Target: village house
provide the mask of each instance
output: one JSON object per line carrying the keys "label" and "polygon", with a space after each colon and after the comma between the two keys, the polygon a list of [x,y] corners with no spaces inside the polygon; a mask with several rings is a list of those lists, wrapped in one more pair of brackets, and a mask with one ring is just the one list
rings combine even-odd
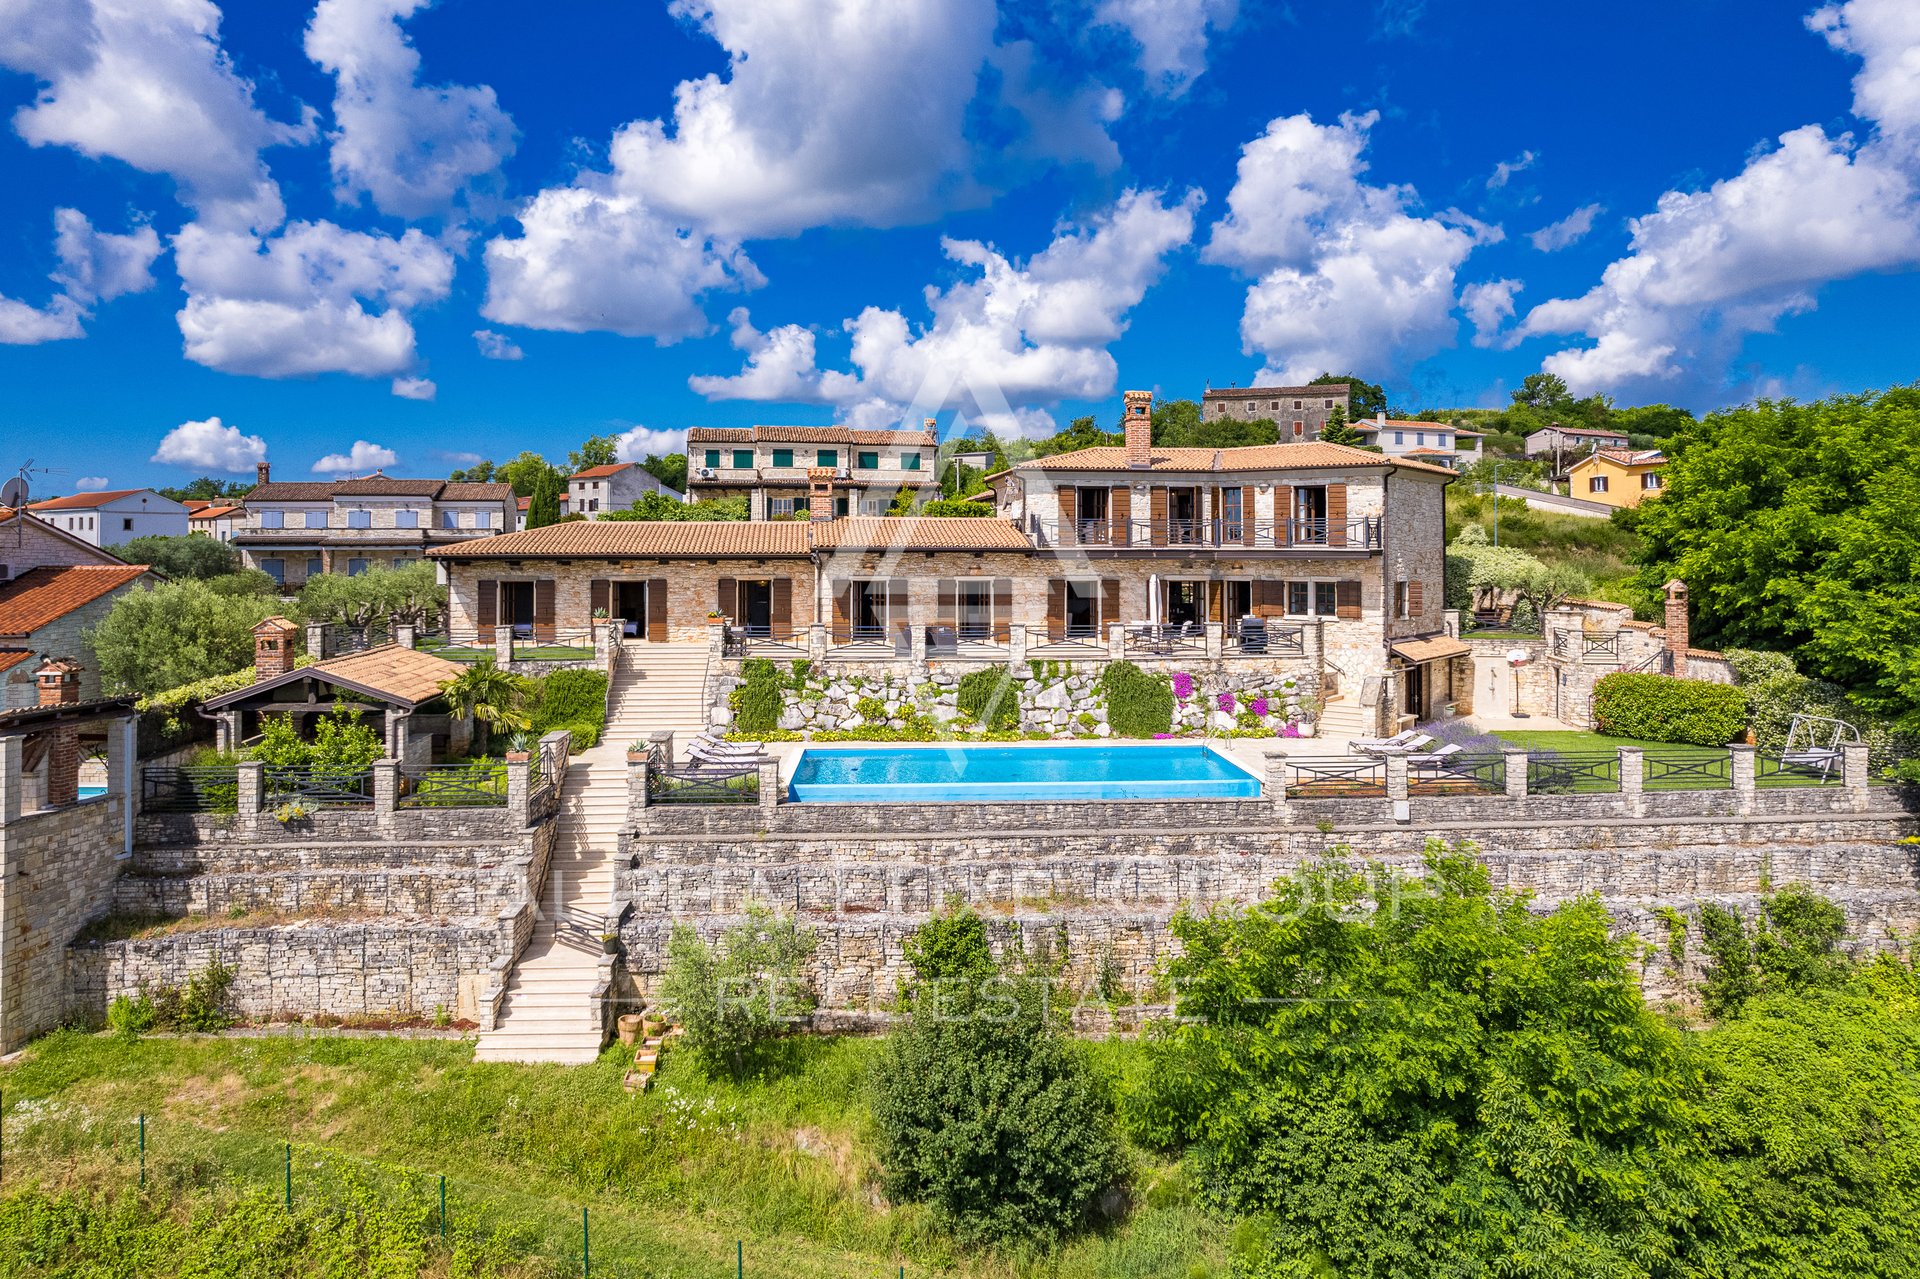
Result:
{"label": "village house", "polygon": [[1524,437],[1524,452],[1527,457],[1551,456],[1557,459],[1598,448],[1628,448],[1630,439],[1623,433],[1601,429],[1564,426],[1557,423],[1528,434]]}
{"label": "village house", "polygon": [[0,708],[34,706],[38,702],[37,669],[49,659],[74,664],[71,693],[90,701],[102,695],[97,663],[85,633],[101,621],[117,599],[154,581],[145,566],[131,565],[57,525],[0,507]]}
{"label": "village house", "polygon": [[1389,419],[1382,413],[1352,425],[1367,438],[1368,444],[1379,448],[1387,457],[1404,458],[1457,470],[1480,460],[1482,433],[1442,422]]}
{"label": "village house", "polygon": [[96,547],[108,548],[145,536],[185,536],[189,530],[187,507],[148,488],[84,493],[32,503],[26,508],[32,515]]}
{"label": "village house", "polygon": [[1273,386],[1206,388],[1202,400],[1202,419],[1206,422],[1271,419],[1278,425],[1280,443],[1316,441],[1337,407],[1344,416],[1351,417],[1351,385],[1345,382],[1302,386]]}
{"label": "village house", "polygon": [[1658,495],[1663,485],[1663,473],[1667,460],[1659,450],[1630,450],[1598,449],[1571,465],[1568,473],[1571,496],[1617,508],[1638,506],[1646,498]]}
{"label": "village house", "polygon": [[809,473],[825,470],[832,481],[824,497],[833,516],[885,514],[903,488],[918,497],[938,496],[937,442],[931,418],[921,431],[855,430],[846,427],[756,426],[749,428],[691,428],[688,433],[688,500],[747,497],[751,520],[780,519],[808,513],[815,498]]}
{"label": "village house", "polygon": [[1452,660],[1468,650],[1446,633],[1442,609],[1445,469],[1325,443],[1220,450],[1151,448],[1149,393],[1127,393],[1127,444],[1039,458],[989,477],[996,518],[836,516],[837,471],[812,468],[808,519],[735,522],[573,522],[429,551],[447,569],[451,629],[489,644],[503,627],[532,639],[589,628],[600,615],[620,634],[642,643],[700,643],[716,622],[731,622],[747,635],[792,641],[811,632],[831,646],[861,646],[879,659],[924,653],[952,640],[1019,641],[1022,653],[1052,644],[1107,657],[1110,641],[1199,649],[1211,625],[1226,649],[1263,644],[1282,628],[1314,627],[1337,681],[1357,699],[1392,689],[1394,704],[1369,703],[1377,718],[1430,717],[1454,699]]}
{"label": "village house", "polygon": [[611,464],[586,468],[570,477],[562,511],[566,514],[577,514],[589,519],[598,519],[608,512],[626,510],[647,493],[658,493],[679,502],[686,499],[637,463],[619,462]]}
{"label": "village house", "polygon": [[360,478],[331,481],[272,481],[268,463],[257,466],[257,485],[242,500],[244,517],[231,538],[246,566],[267,572],[287,592],[297,591],[309,577],[324,573],[355,575],[375,567],[391,568],[419,562],[429,548],[500,534],[516,525],[516,498],[509,484],[389,478],[379,473]]}
{"label": "village house", "polygon": [[203,535],[222,542],[231,542],[235,532],[245,519],[245,508],[237,503],[226,502],[190,501],[184,504],[188,507],[188,526],[191,533]]}

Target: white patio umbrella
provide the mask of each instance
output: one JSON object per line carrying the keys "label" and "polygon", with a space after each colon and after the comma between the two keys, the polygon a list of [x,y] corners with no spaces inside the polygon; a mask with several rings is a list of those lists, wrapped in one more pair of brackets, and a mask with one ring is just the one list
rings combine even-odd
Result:
{"label": "white patio umbrella", "polygon": [[1158,575],[1154,574],[1149,577],[1148,590],[1148,615],[1147,619],[1150,624],[1158,624],[1160,617],[1160,585]]}

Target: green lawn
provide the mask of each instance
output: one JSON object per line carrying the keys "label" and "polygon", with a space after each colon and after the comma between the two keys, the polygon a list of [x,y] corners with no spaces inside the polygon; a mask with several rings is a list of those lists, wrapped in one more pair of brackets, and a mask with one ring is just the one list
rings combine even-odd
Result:
{"label": "green lawn", "polygon": [[[1492,734],[1520,750],[1573,755],[1613,752],[1623,747],[1639,748],[1651,757],[1660,757],[1647,763],[1646,791],[1732,788],[1730,780],[1707,768],[1707,762],[1721,758],[1725,750],[1680,743],[1661,742],[1611,736],[1589,731],[1500,730]],[[1818,777],[1800,774],[1778,774],[1758,778],[1758,787],[1821,785]],[[1617,790],[1617,782],[1583,772],[1573,783],[1576,792]],[[1828,785],[1840,784],[1837,769]]]}
{"label": "green lawn", "polygon": [[[366,1245],[371,1253],[421,1247],[420,1263],[390,1261],[367,1275],[466,1274],[455,1251],[525,1259],[495,1269],[508,1277],[580,1274],[581,1208],[589,1209],[594,1275],[732,1276],[736,1241],[744,1241],[745,1274],[789,1279],[940,1275],[1064,1279],[1224,1279],[1232,1227],[1195,1207],[1178,1172],[1136,1151],[1135,1207],[1125,1223],[1040,1255],[997,1255],[956,1244],[922,1207],[889,1205],[880,1194],[863,1093],[878,1040],[810,1038],[792,1042],[790,1070],[766,1083],[707,1080],[689,1060],[669,1053],[655,1089],[632,1097],[623,1091],[618,1047],[587,1068],[475,1064],[470,1041],[342,1038],[118,1038],[64,1031],[41,1040],[0,1076],[5,1105],[5,1187],[0,1199],[0,1255],[33,1260],[4,1274],[254,1275],[270,1267],[204,1268],[197,1252],[171,1238],[194,1213],[193,1239],[245,1234],[223,1245],[229,1255],[267,1246],[259,1231],[317,1217],[336,1222],[299,1243],[300,1267],[270,1273],[317,1274],[314,1238],[338,1237],[341,1220],[389,1240]],[[438,1177],[447,1177],[452,1245],[438,1245]],[[1095,1049],[1116,1072],[1137,1058],[1131,1043]],[[147,1115],[147,1189],[139,1190],[138,1117]],[[283,1208],[290,1142],[295,1219]],[[130,1263],[96,1271],[103,1248]]]}

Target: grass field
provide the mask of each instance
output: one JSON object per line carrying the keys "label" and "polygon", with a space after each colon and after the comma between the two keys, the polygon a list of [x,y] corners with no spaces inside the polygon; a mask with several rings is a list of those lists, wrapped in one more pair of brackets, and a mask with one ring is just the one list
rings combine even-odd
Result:
{"label": "grass field", "polygon": [[[1645,786],[1647,791],[1730,788],[1730,780],[1718,771],[1717,764],[1726,758],[1726,749],[1612,736],[1589,731],[1501,730],[1492,734],[1520,750],[1582,756],[1637,747],[1649,756]],[[1819,778],[1803,773],[1774,773],[1757,778],[1758,787],[1823,785]],[[1611,790],[1617,787],[1596,777],[1582,777],[1575,783],[1575,791]],[[1760,761],[1760,772],[1767,773],[1773,761]],[[1837,770],[1826,784],[1840,783]]]}
{"label": "grass field", "polygon": [[[581,1209],[588,1210],[594,1276],[732,1276],[739,1240],[747,1274],[794,1279],[912,1276],[1201,1279],[1226,1275],[1234,1227],[1196,1206],[1179,1170],[1136,1153],[1135,1202],[1124,1222],[1049,1251],[992,1254],[958,1246],[924,1208],[890,1205],[880,1193],[863,1095],[877,1040],[796,1039],[787,1070],[763,1082],[714,1081],[670,1054],[654,1091],[624,1094],[618,1048],[591,1067],[522,1067],[473,1063],[470,1042],[450,1040],[183,1037],[130,1040],[65,1031],[40,1041],[0,1075],[5,1129],[5,1192],[0,1197],[0,1255],[29,1260],[6,1275],[341,1274],[383,1250],[398,1258],[368,1276],[488,1273],[516,1276],[581,1274]],[[184,1241],[198,1235],[229,1239],[221,1256],[260,1254],[252,1268],[220,1269]],[[1137,1064],[1137,1048],[1120,1042],[1096,1047],[1103,1067],[1117,1074]],[[299,1236],[298,1266],[275,1268],[269,1254]],[[447,1178],[449,1243],[439,1244],[439,1177]],[[146,1115],[146,1190],[139,1189],[139,1117]],[[101,1248],[126,1254],[127,1262],[95,1270]]]}
{"label": "grass field", "polygon": [[[1631,558],[1639,543],[1637,535],[1606,520],[1531,510],[1520,498],[1504,498],[1499,505],[1499,543],[1524,550],[1551,564],[1567,564],[1587,575],[1594,582],[1593,596],[1618,602],[1636,604],[1624,581],[1634,570]],[[1492,538],[1494,522],[1494,497],[1457,485],[1450,487],[1446,501],[1447,537],[1450,542],[1469,524],[1480,524]]]}

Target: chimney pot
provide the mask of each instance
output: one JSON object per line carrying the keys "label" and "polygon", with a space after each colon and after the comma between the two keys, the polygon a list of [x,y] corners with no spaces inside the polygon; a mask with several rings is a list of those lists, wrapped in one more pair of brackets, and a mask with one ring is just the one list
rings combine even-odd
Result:
{"label": "chimney pot", "polygon": [[1384,425],[1387,419],[1384,411],[1378,411],[1376,414],[1376,425]]}
{"label": "chimney pot", "polygon": [[1670,674],[1684,678],[1688,672],[1690,642],[1687,587],[1683,581],[1675,577],[1665,585],[1665,643],[1669,656]]}
{"label": "chimney pot", "polygon": [[263,461],[256,464],[256,485],[265,485],[270,482],[270,466],[268,462]]}
{"label": "chimney pot", "polygon": [[255,677],[257,682],[287,674],[294,669],[294,637],[299,629],[286,618],[275,616],[264,620],[253,629],[255,644]]}
{"label": "chimney pot", "polygon": [[1124,392],[1124,438],[1126,466],[1130,469],[1150,469],[1152,460],[1151,445],[1151,411],[1153,397],[1151,391],[1132,390]]}
{"label": "chimney pot", "polygon": [[39,706],[71,705],[80,701],[79,665],[64,659],[48,659],[36,673]]}

